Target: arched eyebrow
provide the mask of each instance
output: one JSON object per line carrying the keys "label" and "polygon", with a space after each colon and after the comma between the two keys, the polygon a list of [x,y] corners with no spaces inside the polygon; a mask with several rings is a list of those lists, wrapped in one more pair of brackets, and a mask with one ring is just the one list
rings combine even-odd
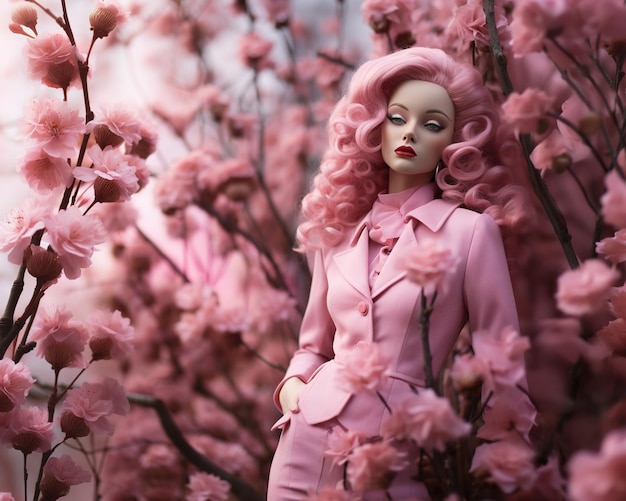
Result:
{"label": "arched eyebrow", "polygon": [[[425,111],[425,114],[429,114],[433,113],[436,114],[440,114],[444,116],[449,120],[451,120],[451,119],[446,113],[441,110],[437,109],[431,109]],[[398,103],[389,103],[388,108],[395,106],[399,107],[407,111],[409,111],[407,107],[402,104]]]}

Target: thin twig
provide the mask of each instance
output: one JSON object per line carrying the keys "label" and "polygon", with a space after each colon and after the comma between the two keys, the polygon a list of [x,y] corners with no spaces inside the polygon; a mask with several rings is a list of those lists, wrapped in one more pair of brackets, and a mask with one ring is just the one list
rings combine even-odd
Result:
{"label": "thin twig", "polygon": [[[572,244],[572,239],[565,219],[549,191],[540,173],[535,167],[530,157],[533,147],[532,141],[529,134],[520,134],[519,139],[528,168],[529,178],[535,194],[539,199],[561,245],[569,265],[573,269],[579,266],[578,258]],[[507,60],[502,48],[496,26],[494,0],[483,0],[483,4],[490,41],[490,48],[502,90],[505,97],[513,93],[513,86],[507,68]]]}
{"label": "thin twig", "polygon": [[185,438],[182,432],[173,419],[164,402],[160,399],[148,395],[133,394],[127,396],[131,403],[145,407],[154,409],[158,416],[162,427],[172,443],[185,458],[197,468],[202,471],[219,477],[230,484],[233,494],[243,501],[264,501],[264,497],[253,489],[250,485],[215,464],[197,451]]}

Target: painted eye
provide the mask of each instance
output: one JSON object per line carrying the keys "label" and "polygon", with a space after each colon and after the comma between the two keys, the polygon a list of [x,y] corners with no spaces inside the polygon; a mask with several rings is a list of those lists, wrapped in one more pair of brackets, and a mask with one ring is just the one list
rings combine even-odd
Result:
{"label": "painted eye", "polygon": [[401,125],[406,123],[406,121],[399,115],[393,115],[387,114],[387,119],[392,123],[396,125]]}
{"label": "painted eye", "polygon": [[444,129],[446,127],[441,126],[438,122],[429,121],[423,126],[426,128],[431,131],[436,132],[438,132]]}

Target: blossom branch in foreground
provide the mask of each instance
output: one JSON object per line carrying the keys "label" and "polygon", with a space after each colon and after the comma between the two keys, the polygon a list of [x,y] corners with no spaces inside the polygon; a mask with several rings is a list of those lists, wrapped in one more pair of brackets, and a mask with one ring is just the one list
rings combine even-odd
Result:
{"label": "blossom branch in foreground", "polygon": [[183,456],[195,466],[202,471],[217,476],[231,484],[233,493],[243,501],[264,501],[264,497],[254,490],[246,483],[237,477],[229,473],[210,461],[203,455],[198,452],[185,438],[181,431],[174,421],[166,405],[161,399],[147,395],[129,394],[128,399],[133,404],[154,409],[158,416],[164,431]]}
{"label": "blossom branch in foreground", "polygon": [[[552,225],[571,268],[577,268],[579,264],[578,258],[572,244],[571,236],[565,219],[538,170],[534,165],[530,157],[533,147],[531,138],[529,134],[520,134],[519,139],[528,168],[528,172],[532,187]],[[490,41],[490,48],[498,74],[501,87],[505,97],[513,92],[513,85],[508,74],[506,57],[501,45],[497,28],[495,16],[494,0],[483,0],[483,5],[485,12]]]}

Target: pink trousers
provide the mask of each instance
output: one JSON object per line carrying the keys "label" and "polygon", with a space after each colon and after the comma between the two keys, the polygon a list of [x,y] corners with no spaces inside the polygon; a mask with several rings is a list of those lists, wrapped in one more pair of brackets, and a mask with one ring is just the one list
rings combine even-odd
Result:
{"label": "pink trousers", "polygon": [[[325,487],[338,487],[343,490],[344,465],[333,467],[330,459],[323,456],[327,446],[327,439],[333,427],[339,425],[335,419],[316,425],[308,425],[300,413],[285,415],[280,421],[284,421],[280,439],[271,466],[268,486],[267,501],[302,501],[310,498],[314,499],[316,494]],[[351,499],[367,501],[426,501],[430,499],[424,485],[412,479],[416,473],[415,461],[409,461],[412,466],[398,473],[387,490],[371,491],[358,496],[354,493]]]}

